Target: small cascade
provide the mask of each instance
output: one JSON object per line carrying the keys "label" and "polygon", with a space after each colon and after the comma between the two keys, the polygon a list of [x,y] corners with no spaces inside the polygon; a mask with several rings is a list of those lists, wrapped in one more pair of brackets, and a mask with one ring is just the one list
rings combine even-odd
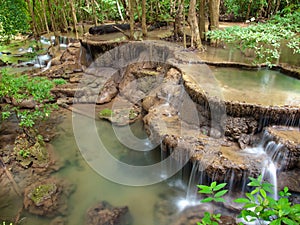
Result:
{"label": "small cascade", "polygon": [[[282,111],[277,113],[275,111],[273,112],[270,109],[270,112],[261,115],[261,116],[259,120],[259,124],[258,131],[262,131],[265,127],[276,124],[276,125],[280,125],[288,127],[300,127],[300,115],[299,110],[297,113],[296,111],[292,109],[290,111],[292,112],[289,112],[289,109],[282,109]],[[274,115],[273,114],[271,113],[274,113]]]}
{"label": "small cascade", "polygon": [[46,66],[46,67],[43,68],[42,72],[44,72],[50,68],[51,66],[52,59],[50,60],[49,60]]}
{"label": "small cascade", "polygon": [[188,207],[193,206],[200,204],[200,196],[198,193],[198,189],[197,185],[203,183],[203,179],[205,175],[201,168],[201,165],[199,161],[195,161],[194,163],[193,161],[192,167],[189,178],[188,183],[186,187],[186,196],[177,200],[176,204],[178,208],[180,212],[181,211]]}
{"label": "small cascade", "polygon": [[[263,136],[261,141],[258,146],[251,148],[247,148],[242,151],[245,157],[250,157],[257,158],[257,157],[261,159],[261,170],[260,174],[262,174],[264,180],[272,184],[273,186],[273,194],[271,194],[272,198],[278,199],[277,182],[277,177],[278,173],[286,168],[289,156],[283,144],[278,144],[272,140],[272,137],[266,131]],[[190,170],[189,179],[186,188],[186,197],[181,199],[177,202],[178,208],[182,210],[187,207],[196,205],[200,203],[200,197],[197,186],[199,184],[208,185],[213,181],[217,180],[218,174],[218,170],[213,174],[208,176],[205,171],[205,163],[200,164],[202,162],[198,160],[191,162],[192,166]],[[249,191],[247,185],[249,182],[249,177],[250,171],[244,171],[242,175],[238,173],[233,169],[229,169],[226,173],[222,182],[227,183],[226,189],[229,190],[228,194],[236,195],[238,193],[244,193]]]}
{"label": "small cascade", "polygon": [[262,179],[267,181],[273,185],[273,192],[274,192],[272,197],[275,199],[278,199],[277,182],[277,176],[279,172],[285,169],[288,163],[289,158],[289,154],[281,143],[276,143],[276,142],[272,140],[272,138],[268,132],[264,132],[262,139],[260,143],[257,147],[245,149],[246,152],[252,154],[261,155],[264,159],[262,165],[262,169],[261,173],[263,177],[264,178]]}
{"label": "small cascade", "polygon": [[60,36],[59,39],[60,45],[59,43],[60,47],[61,48],[67,48],[69,43],[69,39],[68,38],[64,36]]}
{"label": "small cascade", "polygon": [[264,151],[275,165],[278,171],[282,171],[283,170],[287,167],[289,160],[289,151],[286,151],[286,150],[283,144],[279,143],[276,143],[276,142],[272,140],[272,137],[266,130],[263,135],[262,142],[261,140],[260,147],[264,149]]}
{"label": "small cascade", "polygon": [[265,166],[263,167],[262,174],[263,180],[268,180],[273,186],[273,193],[272,197],[276,200],[278,200],[277,181],[277,169],[273,161],[271,160],[267,160]]}

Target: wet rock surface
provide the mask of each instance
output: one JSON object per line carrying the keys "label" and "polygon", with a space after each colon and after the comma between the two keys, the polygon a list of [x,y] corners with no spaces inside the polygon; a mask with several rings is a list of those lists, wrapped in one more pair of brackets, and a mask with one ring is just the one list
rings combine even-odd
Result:
{"label": "wet rock surface", "polygon": [[24,194],[24,208],[29,212],[33,214],[43,216],[50,217],[54,217],[60,215],[67,215],[67,200],[69,196],[73,191],[74,187],[61,180],[57,180],[50,178],[33,184],[26,188]]}
{"label": "wet rock surface", "polygon": [[86,225],[126,225],[130,224],[130,219],[129,210],[127,206],[121,207],[114,207],[108,203],[103,201],[91,208],[87,211],[86,220]]}
{"label": "wet rock surface", "polygon": [[300,179],[299,175],[300,169],[298,168],[293,170],[281,172],[279,173],[278,182],[278,189],[281,190],[286,186],[288,187],[290,191],[294,192],[298,192],[296,193],[300,194]]}
{"label": "wet rock surface", "polygon": [[[85,70],[84,78],[80,82],[80,91],[76,92],[75,102],[104,104],[116,98],[125,98],[129,105],[134,104],[137,108],[141,107],[145,110],[144,123],[150,137],[156,143],[164,143],[166,149],[171,149],[175,141],[178,145],[172,151],[179,152],[175,158],[181,157],[186,158],[192,157],[195,161],[208,161],[206,171],[210,176],[220,181],[224,179],[228,170],[234,171],[236,181],[246,174],[256,177],[260,172],[261,163],[264,159],[244,157],[246,153],[240,150],[256,144],[257,139],[252,136],[261,131],[267,125],[284,123],[291,115],[294,119],[289,121],[291,125],[297,125],[297,118],[300,117],[300,112],[298,108],[285,106],[281,107],[255,105],[237,102],[227,102],[222,99],[213,76],[209,73],[209,69],[202,63],[200,58],[192,56],[190,52],[184,51],[176,46],[166,46],[163,42],[131,42],[116,49],[106,52]],[[116,123],[116,118],[110,117],[111,122]],[[119,125],[127,123],[122,121]],[[119,104],[125,108],[124,104]]]}
{"label": "wet rock surface", "polygon": [[[122,115],[111,122],[121,125],[129,124],[130,110],[134,108],[132,115],[137,118],[143,114],[145,127],[153,141],[162,144],[162,151],[178,161],[186,161],[190,159],[194,162],[204,163],[205,173],[210,177],[223,182],[229,174],[235,174],[233,183],[237,183],[245,176],[256,176],[261,172],[260,168],[262,159],[258,156],[249,156],[241,150],[255,143],[254,134],[261,131],[270,124],[284,124],[294,126],[299,124],[300,112],[299,107],[278,106],[265,106],[236,102],[225,102],[214,91],[214,84],[201,61],[196,58],[190,59],[189,53],[177,47],[167,46],[163,43],[158,42],[154,44],[132,43],[123,50],[107,53],[106,57],[96,60],[95,64],[81,71],[82,66],[78,59],[81,51],[79,44],[75,44],[60,57],[56,58],[57,63],[43,74],[51,78],[64,78],[68,83],[55,88],[52,92],[60,106],[66,107],[74,103],[91,103],[102,104],[115,102],[120,108],[115,109],[116,115]],[[16,138],[13,126],[4,129],[1,123],[0,132],[1,155],[12,173],[16,175],[15,180],[21,188],[28,187],[25,191],[26,197],[26,209],[33,214],[53,217],[66,214],[66,205],[62,199],[69,195],[72,191],[65,191],[63,185],[56,181],[50,182],[49,190],[37,201],[33,201],[32,197],[35,189],[42,185],[49,185],[48,180],[32,184],[34,180],[40,180],[41,176],[48,177],[55,168],[42,168],[33,165],[32,161],[22,167],[28,168],[26,172],[17,164],[10,164],[10,156],[16,157],[16,152],[10,142]],[[124,224],[119,222],[128,211],[127,207],[115,208],[106,203],[101,203],[88,211],[87,224]],[[292,156],[288,169],[299,167],[299,138],[289,134],[281,134],[268,128],[269,133],[273,135],[273,139],[287,148]],[[177,220],[172,220],[172,224],[190,224],[199,221],[199,208],[186,210],[182,217]],[[282,172],[283,176],[289,177],[288,187],[295,192],[299,192],[299,183],[297,177],[299,170]],[[1,182],[1,193],[14,193],[4,172],[0,170]],[[147,50],[154,46],[153,56],[160,56],[153,62],[147,61]],[[132,59],[146,60],[131,67],[121,61],[124,57],[130,64]],[[195,66],[200,66],[203,72],[197,80],[193,74]],[[122,44],[118,43],[100,46],[103,52]],[[223,118],[216,115],[212,120],[211,111],[223,113],[227,113],[227,118]],[[52,223],[63,224],[63,220],[58,219]],[[160,64],[161,59],[167,59],[165,65]],[[120,112],[121,109],[127,108],[126,113]],[[279,187],[288,184],[280,182]],[[52,138],[50,134],[48,141]]]}
{"label": "wet rock surface", "polygon": [[287,127],[279,126],[272,126],[274,127],[270,127],[266,128],[266,135],[269,140],[274,142],[279,145],[279,149],[277,153],[272,157],[276,157],[281,154],[285,161],[286,162],[282,169],[286,170],[296,168],[294,167],[300,168],[300,133],[298,128]]}

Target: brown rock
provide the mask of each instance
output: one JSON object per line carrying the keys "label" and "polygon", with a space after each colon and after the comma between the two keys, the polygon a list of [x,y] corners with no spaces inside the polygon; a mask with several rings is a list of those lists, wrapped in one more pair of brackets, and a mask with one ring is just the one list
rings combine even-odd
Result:
{"label": "brown rock", "polygon": [[86,218],[86,224],[89,225],[127,225],[129,220],[129,211],[127,206],[123,207],[115,207],[111,206],[108,202],[103,201],[88,210]]}
{"label": "brown rock", "polygon": [[45,216],[50,218],[61,215],[67,215],[67,199],[73,190],[73,187],[67,184],[63,181],[54,179],[47,179],[40,182],[35,183],[31,185],[25,189],[24,198],[24,208],[33,214],[38,215]]}

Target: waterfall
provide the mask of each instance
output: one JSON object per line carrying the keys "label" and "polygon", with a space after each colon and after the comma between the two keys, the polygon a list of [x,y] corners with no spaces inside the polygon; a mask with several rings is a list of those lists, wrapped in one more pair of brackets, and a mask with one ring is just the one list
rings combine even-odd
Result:
{"label": "waterfall", "polygon": [[[288,153],[282,144],[274,142],[268,132],[265,132],[260,143],[256,147],[244,149],[245,157],[258,156],[262,159],[261,169],[261,173],[264,180],[272,184],[273,188],[273,194],[271,194],[271,197],[277,200],[278,199],[277,182],[277,177],[278,173],[284,169],[287,165]],[[215,181],[218,175],[218,173],[207,176],[203,167],[200,161],[192,162],[192,168],[189,176],[189,180],[186,189],[186,195],[185,199],[181,199],[177,204],[180,210],[186,207],[198,204],[200,203],[198,191],[197,186],[199,184],[209,185],[211,182]],[[249,181],[249,171],[245,171],[240,178],[236,178],[237,174],[236,175],[234,169],[229,169],[226,173],[223,182],[227,183],[226,189],[228,189],[230,194],[236,194],[236,189],[238,186],[242,194],[247,191],[247,185]],[[237,183],[236,180],[240,180]]]}
{"label": "waterfall", "polygon": [[191,203],[196,202],[197,198],[197,194],[198,190],[197,186],[198,184],[202,184],[202,182],[200,181],[203,176],[203,170],[200,174],[200,176],[197,175],[199,175],[200,167],[201,166],[199,161],[195,161],[197,162],[193,162],[193,164],[190,177],[189,180],[187,188],[186,200]]}
{"label": "waterfall", "polygon": [[276,200],[278,200],[277,182],[277,169],[273,161],[271,160],[267,160],[265,166],[263,167],[262,174],[263,179],[268,180],[273,186],[273,194],[271,196]]}
{"label": "waterfall", "polygon": [[50,68],[51,66],[52,59],[50,60],[49,61],[46,66],[46,67],[42,69],[42,72],[44,72]]}
{"label": "waterfall", "polygon": [[271,136],[266,130],[263,135],[262,139],[258,146],[253,148],[245,149],[248,153],[261,155],[265,158],[262,164],[262,169],[261,173],[263,177],[263,179],[267,181],[273,185],[273,192],[274,192],[272,196],[274,199],[278,199],[277,182],[277,176],[279,172],[283,170],[286,166],[288,162],[289,156],[289,154],[281,143],[277,143],[273,141]]}
{"label": "waterfall", "polygon": [[192,163],[192,167],[189,178],[188,183],[186,187],[186,196],[177,200],[176,204],[179,210],[180,211],[184,210],[186,207],[195,206],[201,204],[200,201],[200,196],[198,193],[198,189],[197,185],[203,183],[203,178],[205,177],[205,173],[203,169],[202,170],[201,162],[197,161],[196,161]]}

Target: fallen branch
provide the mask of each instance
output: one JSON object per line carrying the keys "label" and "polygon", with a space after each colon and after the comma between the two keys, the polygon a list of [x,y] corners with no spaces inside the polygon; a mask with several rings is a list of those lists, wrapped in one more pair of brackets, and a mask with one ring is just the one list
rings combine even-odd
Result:
{"label": "fallen branch", "polygon": [[121,29],[116,26],[113,26],[115,29],[119,31],[125,36],[129,39],[130,39],[130,36],[129,35],[125,33],[125,31]]}
{"label": "fallen branch", "polygon": [[18,185],[17,184],[14,179],[12,175],[9,170],[7,170],[5,163],[3,161],[2,157],[0,157],[0,165],[4,170],[8,178],[12,184],[14,190],[17,194],[17,195],[21,197],[22,195]]}

